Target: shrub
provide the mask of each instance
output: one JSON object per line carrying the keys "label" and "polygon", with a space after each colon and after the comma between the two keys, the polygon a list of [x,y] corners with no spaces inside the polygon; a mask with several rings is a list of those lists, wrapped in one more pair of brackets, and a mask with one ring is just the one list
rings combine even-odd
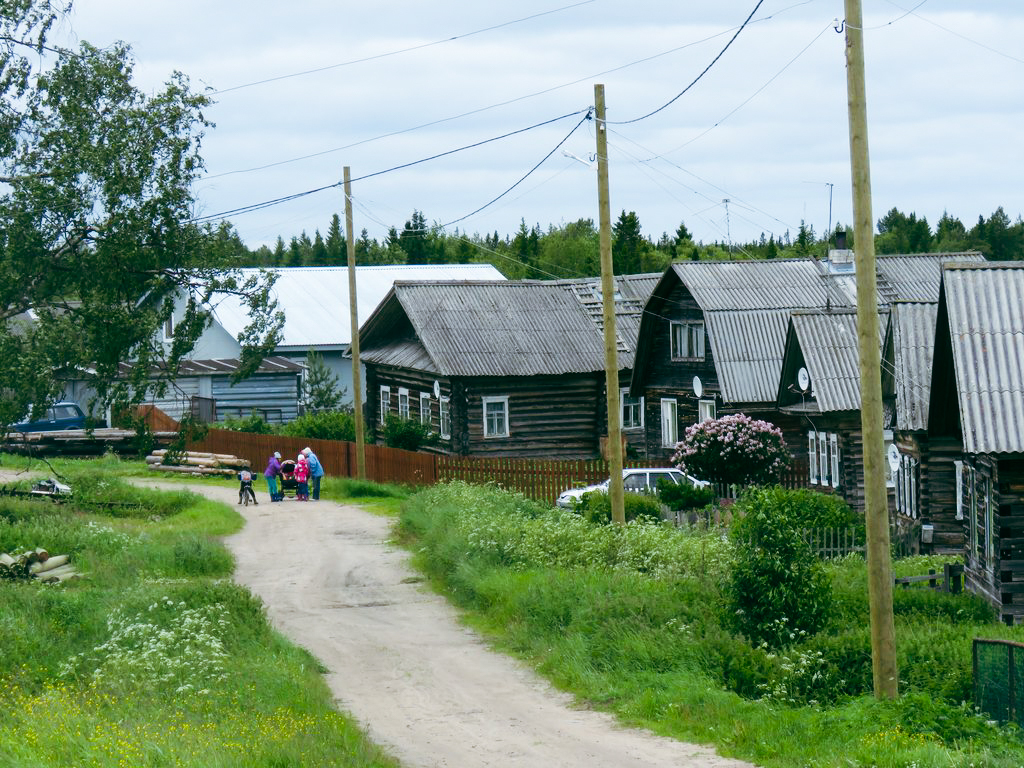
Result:
{"label": "shrub", "polygon": [[715,490],[709,486],[698,488],[687,483],[677,484],[662,480],[658,484],[657,493],[662,502],[670,509],[674,511],[679,511],[703,508],[713,503],[715,499]]}
{"label": "shrub", "polygon": [[696,423],[687,428],[684,439],[677,444],[673,461],[683,472],[702,479],[730,484],[765,484],[778,481],[789,460],[789,454],[780,429],[767,422],[753,419],[743,414],[732,414],[713,420]]}
{"label": "shrub", "polygon": [[[661,504],[657,497],[652,495],[626,492],[624,496],[624,503],[625,521],[642,520],[650,522],[660,522],[662,518]],[[610,524],[612,519],[610,499],[608,493],[601,491],[593,491],[584,494],[579,502],[575,505],[574,510],[589,522],[601,524]]]}
{"label": "shrub", "polygon": [[279,429],[279,434],[285,436],[302,437],[319,439],[347,441],[351,442],[355,440],[355,424],[354,415],[349,411],[331,411],[307,412]]}
{"label": "shrub", "polygon": [[390,447],[414,451],[425,445],[431,444],[434,438],[429,425],[410,419],[404,419],[389,413],[386,419],[382,430],[385,444]]}
{"label": "shrub", "polygon": [[732,527],[731,535],[736,547],[736,555],[726,592],[730,611],[729,620],[735,628],[756,642],[763,642],[774,648],[787,646],[803,634],[813,635],[826,624],[831,606],[831,583],[822,564],[799,534],[800,524],[789,492],[782,489],[755,489],[745,494],[738,504],[740,515]]}
{"label": "shrub", "polygon": [[218,425],[222,429],[254,434],[273,434],[273,427],[262,419],[257,413],[244,418],[228,417]]}

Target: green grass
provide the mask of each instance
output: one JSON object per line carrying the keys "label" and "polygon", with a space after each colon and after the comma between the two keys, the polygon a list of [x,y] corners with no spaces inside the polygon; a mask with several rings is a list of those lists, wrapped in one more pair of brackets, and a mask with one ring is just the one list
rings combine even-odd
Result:
{"label": "green grass", "polygon": [[[651,525],[595,526],[496,489],[454,483],[425,490],[405,502],[400,530],[421,569],[466,611],[467,620],[486,634],[496,647],[523,658],[586,705],[614,712],[624,723],[646,727],[669,737],[715,745],[722,754],[782,768],[801,766],[1019,766],[1024,764],[1024,745],[1015,727],[996,728],[963,701],[971,696],[971,638],[979,636],[1023,640],[1024,631],[999,624],[990,608],[974,595],[943,595],[923,589],[899,590],[893,595],[902,698],[892,703],[873,699],[865,563],[856,557],[829,564],[835,609],[827,627],[813,638],[795,634],[791,644],[774,654],[727,630],[721,593],[734,551],[718,532],[687,532]],[[896,575],[923,573],[942,564],[938,559],[917,558],[895,564]]]}
{"label": "green grass", "polygon": [[[163,493],[132,487],[113,473],[146,474],[143,467],[104,458],[98,461],[54,462],[75,490],[73,503],[0,498],[0,552],[42,546],[52,553],[67,553],[86,578],[53,587],[30,581],[0,581],[0,685],[6,694],[0,701],[0,762],[6,767],[89,765],[103,768],[119,766],[398,766],[335,709],[317,660],[270,630],[261,601],[230,581],[232,558],[216,537],[239,529],[242,520],[232,508],[205,501],[188,492]],[[17,462],[4,457],[5,468]]]}

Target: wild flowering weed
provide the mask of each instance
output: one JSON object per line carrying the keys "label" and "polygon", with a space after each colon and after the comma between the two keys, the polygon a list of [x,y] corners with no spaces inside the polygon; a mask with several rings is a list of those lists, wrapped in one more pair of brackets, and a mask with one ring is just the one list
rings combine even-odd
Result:
{"label": "wild flowering weed", "polygon": [[223,636],[229,625],[224,607],[218,603],[193,609],[164,596],[146,610],[133,616],[117,610],[108,618],[107,625],[110,636],[105,642],[82,654],[69,658],[60,669],[61,677],[86,677],[98,685],[105,683],[170,686],[176,693],[189,692],[206,693],[208,685],[225,679],[223,666],[228,654],[224,650]]}

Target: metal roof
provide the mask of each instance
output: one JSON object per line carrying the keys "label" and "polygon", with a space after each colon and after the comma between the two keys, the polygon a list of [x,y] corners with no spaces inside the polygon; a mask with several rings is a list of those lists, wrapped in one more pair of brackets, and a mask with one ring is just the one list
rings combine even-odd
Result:
{"label": "metal roof", "polygon": [[775,401],[783,356],[786,330],[791,310],[786,309],[751,311],[717,311],[705,312],[705,321],[712,348],[723,400],[728,403]]}
{"label": "metal roof", "polygon": [[827,297],[824,278],[816,262],[808,259],[733,261],[723,262],[677,262],[670,267],[687,288],[704,311],[721,310],[771,310],[787,308],[813,308],[825,306]]}
{"label": "metal roof", "polygon": [[[837,311],[804,311],[794,312],[791,319],[796,341],[799,345],[811,383],[812,396],[820,412],[857,411],[861,408],[859,357],[856,310]],[[880,322],[880,344],[886,323]]]}
{"label": "metal roof", "polygon": [[[186,359],[179,362],[177,370],[179,376],[224,375],[234,374],[241,366],[240,360],[236,358],[220,358],[199,360]],[[299,373],[304,370],[304,366],[285,357],[273,356],[263,359],[255,373],[261,374],[276,373]],[[128,375],[131,369],[131,363],[120,363],[119,368],[121,375]],[[163,370],[166,366],[160,365],[153,365],[153,371]]]}
{"label": "metal roof", "polygon": [[883,375],[891,375],[893,379],[893,391],[895,398],[895,427],[900,430],[923,431],[927,429],[937,313],[937,302],[894,302],[890,308],[889,332],[891,337],[886,348],[887,355],[883,362]]}
{"label": "metal roof", "polygon": [[[345,349],[351,342],[348,267],[294,267],[268,269],[278,277],[271,293],[286,317],[277,351],[304,350],[314,347],[321,349]],[[397,280],[504,280],[502,274],[490,264],[468,264],[464,265],[396,265],[356,267],[357,312],[360,326],[369,317]],[[236,339],[250,322],[248,309],[238,296],[216,295],[212,301],[215,319]],[[260,272],[255,269],[240,270],[244,279]]]}
{"label": "metal roof", "polygon": [[[604,370],[603,318],[599,316],[600,301],[591,289],[592,281],[527,281],[397,282],[391,293],[361,329],[361,357],[366,361],[433,372],[445,376],[509,376],[554,375]],[[619,368],[628,368],[632,365],[642,300],[620,298],[616,303]]]}
{"label": "metal roof", "polygon": [[965,453],[1024,453],[1024,262],[971,265],[950,265],[943,269],[943,295],[951,340]]}

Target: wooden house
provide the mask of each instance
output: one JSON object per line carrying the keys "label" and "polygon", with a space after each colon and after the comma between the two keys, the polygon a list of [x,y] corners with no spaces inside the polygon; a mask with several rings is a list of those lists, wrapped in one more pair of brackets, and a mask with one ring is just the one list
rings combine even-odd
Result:
{"label": "wooden house", "polygon": [[936,322],[936,339],[930,391],[928,426],[931,453],[930,506],[948,508],[964,528],[965,571],[968,588],[987,597],[1007,623],[1024,622],[1024,262],[947,265],[943,270]]}
{"label": "wooden house", "polygon": [[[790,317],[797,310],[846,310],[856,306],[856,272],[852,250],[832,251],[827,260],[807,259],[676,263],[670,266],[652,293],[641,322],[630,392],[635,397],[643,396],[647,402],[645,456],[667,459],[687,425],[725,413],[742,412],[780,426],[796,461],[809,460],[808,423],[796,409],[780,410],[778,402],[780,377]],[[876,263],[879,309],[896,300],[937,301],[941,263],[951,260],[981,260],[980,253],[878,256]]]}
{"label": "wooden house", "polygon": [[[607,433],[606,377],[600,280],[561,281],[444,281],[398,282],[360,330],[361,359],[366,368],[367,428],[380,442],[382,424],[388,413],[429,424],[439,437],[435,449],[457,455],[539,458],[592,458],[600,455],[601,437]],[[644,304],[659,275],[616,277],[616,322],[619,374],[625,388],[633,360],[635,340]],[[625,439],[640,432],[630,419],[642,420],[642,407],[620,394]]]}

